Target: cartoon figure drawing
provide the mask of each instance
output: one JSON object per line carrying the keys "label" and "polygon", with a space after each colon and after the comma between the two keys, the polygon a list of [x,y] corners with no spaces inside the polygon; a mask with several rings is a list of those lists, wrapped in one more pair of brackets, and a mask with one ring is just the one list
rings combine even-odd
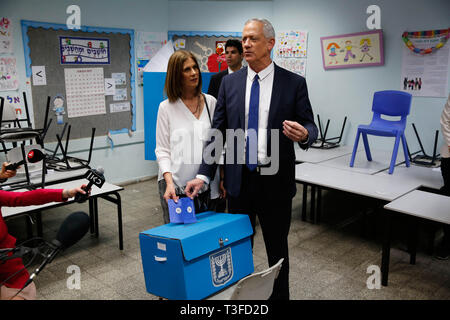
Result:
{"label": "cartoon figure drawing", "polygon": [[353,57],[351,58],[355,59],[355,54],[353,54],[351,50],[352,50],[353,46],[351,40],[346,40],[345,43],[346,54],[344,58],[344,62],[347,62],[349,59],[349,57]]}
{"label": "cartoon figure drawing", "polygon": [[360,43],[361,47],[360,46],[361,51],[363,54],[360,60],[361,63],[366,55],[371,58],[369,59],[372,60],[373,60],[373,56],[369,54],[369,52],[371,45],[370,39],[366,38],[362,39],[361,39]]}
{"label": "cartoon figure drawing", "polygon": [[329,54],[330,60],[329,64],[332,64],[333,60],[334,61],[336,65],[338,62],[336,58],[337,55],[336,50],[336,49],[340,49],[340,47],[337,43],[333,42],[327,46],[327,51],[329,51]]}

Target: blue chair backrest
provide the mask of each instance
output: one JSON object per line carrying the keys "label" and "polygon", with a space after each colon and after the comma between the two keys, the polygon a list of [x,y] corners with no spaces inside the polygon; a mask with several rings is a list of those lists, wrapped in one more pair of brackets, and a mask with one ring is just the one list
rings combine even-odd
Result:
{"label": "blue chair backrest", "polygon": [[372,107],[372,111],[376,114],[382,114],[390,116],[401,116],[403,120],[410,112],[412,94],[400,91],[390,90],[385,91],[379,91],[374,93],[373,103]]}

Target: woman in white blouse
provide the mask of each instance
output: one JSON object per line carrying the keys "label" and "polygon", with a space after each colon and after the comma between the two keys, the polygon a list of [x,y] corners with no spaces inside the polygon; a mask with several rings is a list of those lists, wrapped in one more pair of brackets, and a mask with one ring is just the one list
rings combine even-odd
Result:
{"label": "woman in white blouse", "polygon": [[[216,99],[212,96],[201,92],[202,84],[201,74],[197,60],[191,52],[178,50],[169,59],[165,84],[165,89],[168,99],[163,101],[159,106],[156,130],[156,147],[155,151],[159,167],[158,184],[164,220],[165,223],[169,223],[169,215],[167,202],[169,199],[178,200],[177,191],[182,192],[187,182],[195,177],[201,164],[203,148],[212,122],[216,103]],[[217,171],[215,179],[210,184],[210,199],[217,199],[219,195],[219,175]]]}

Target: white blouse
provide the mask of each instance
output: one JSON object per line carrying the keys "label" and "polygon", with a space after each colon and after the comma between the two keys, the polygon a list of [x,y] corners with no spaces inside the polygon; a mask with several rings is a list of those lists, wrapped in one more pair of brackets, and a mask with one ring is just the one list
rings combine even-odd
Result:
{"label": "white blouse", "polygon": [[[169,102],[168,99],[160,103],[158,112],[156,130],[156,147],[155,151],[159,168],[158,181],[164,179],[163,174],[167,172],[171,172],[174,183],[178,186],[184,188],[187,182],[195,178],[201,164],[204,145],[206,143],[215,109],[216,100],[212,95],[205,94],[205,96],[209,110],[209,115],[205,104],[199,119],[196,118],[180,98],[174,103]],[[214,179],[210,184],[212,200],[219,197],[219,185],[220,179],[218,168]]]}
{"label": "white blouse", "polygon": [[442,112],[440,121],[442,134],[444,139],[443,140],[443,144],[441,150],[441,156],[445,158],[449,158],[450,156],[449,148],[450,144],[450,94]]}

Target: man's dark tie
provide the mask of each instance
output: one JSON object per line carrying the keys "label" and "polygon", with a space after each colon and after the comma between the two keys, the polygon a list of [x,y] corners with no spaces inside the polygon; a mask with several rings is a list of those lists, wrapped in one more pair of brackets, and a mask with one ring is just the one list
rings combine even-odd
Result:
{"label": "man's dark tie", "polygon": [[[250,171],[254,171],[257,166],[258,137],[258,129],[259,107],[259,98],[260,94],[259,79],[258,75],[255,75],[251,89],[249,109],[248,122],[247,132],[246,155],[246,164]],[[252,163],[249,162],[251,158]],[[250,156],[250,151],[252,153]]]}

